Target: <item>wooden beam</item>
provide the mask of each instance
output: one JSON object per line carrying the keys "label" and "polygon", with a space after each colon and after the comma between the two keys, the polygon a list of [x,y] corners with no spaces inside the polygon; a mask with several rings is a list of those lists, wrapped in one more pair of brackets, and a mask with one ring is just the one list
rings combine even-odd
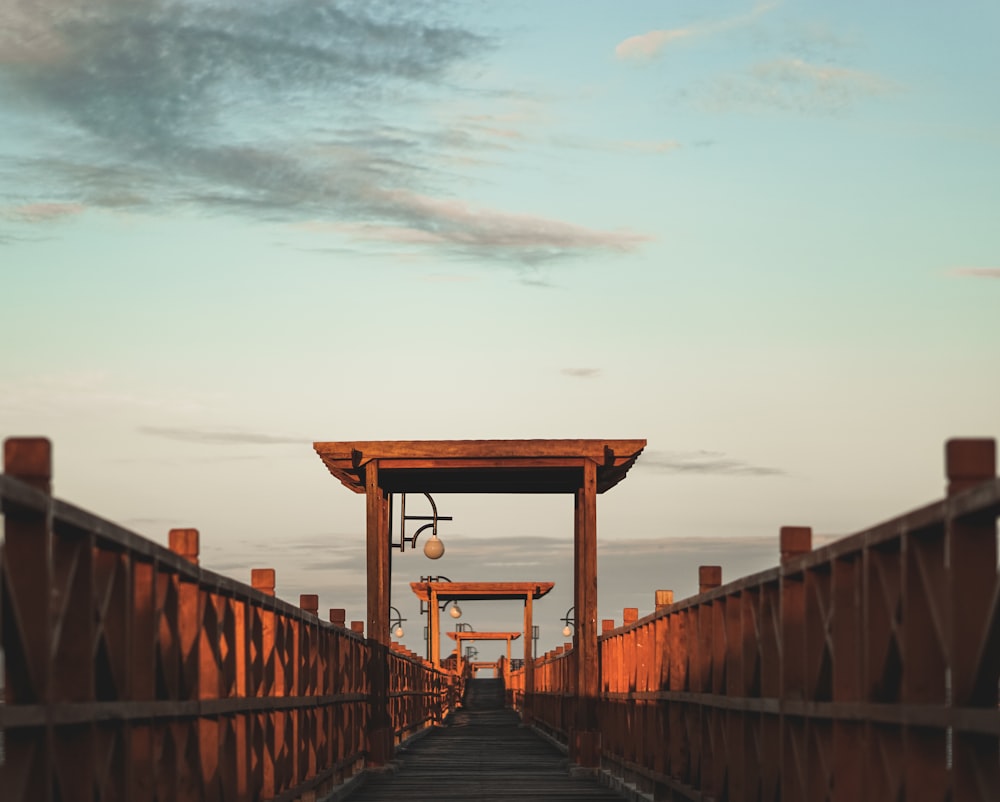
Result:
{"label": "wooden beam", "polygon": [[382,488],[395,492],[503,493],[573,493],[577,489],[580,467],[585,460],[597,465],[597,492],[605,492],[623,479],[646,445],[646,440],[589,440],[388,441],[314,442],[314,449],[333,476],[354,492],[364,492],[365,466],[372,461],[380,462]]}
{"label": "wooden beam", "polygon": [[536,600],[546,595],[554,586],[553,582],[410,582],[411,588],[420,601],[428,601],[433,591],[441,601],[456,600],[489,600],[522,599],[529,595]]}
{"label": "wooden beam", "polygon": [[515,640],[521,636],[521,632],[479,632],[475,631],[461,632],[454,632],[448,631],[446,635],[454,640]]}
{"label": "wooden beam", "polygon": [[623,461],[642,451],[646,444],[644,439],[607,440],[603,439],[539,439],[513,440],[443,440],[315,442],[314,447],[318,454],[333,459],[347,459],[359,466],[372,459],[410,459],[543,458],[584,457],[602,465],[608,460],[609,450],[615,462]]}

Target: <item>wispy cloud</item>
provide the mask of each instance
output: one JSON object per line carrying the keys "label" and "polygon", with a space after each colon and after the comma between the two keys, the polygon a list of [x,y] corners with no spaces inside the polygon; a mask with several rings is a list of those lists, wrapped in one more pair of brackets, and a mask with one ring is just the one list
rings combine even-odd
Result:
{"label": "wispy cloud", "polygon": [[14,181],[4,180],[0,203],[22,207],[21,223],[58,219],[82,208],[136,209],[148,213],[182,207],[276,222],[337,221],[351,237],[452,254],[528,264],[595,251],[628,251],[646,238],[626,232],[590,229],[567,221],[478,206],[445,193],[457,150],[473,161],[481,154],[503,154],[523,142],[523,117],[538,110],[524,102],[506,118],[481,116],[465,128],[442,121],[418,126],[413,111],[456,89],[495,42],[449,20],[445,9],[431,0],[395,3],[270,0],[250,4],[235,1],[99,0],[86,4],[60,0],[5,4],[0,11],[0,72],[7,108],[22,127],[38,133],[11,162]]}
{"label": "wispy cloud", "polygon": [[38,202],[11,207],[4,212],[5,216],[13,220],[31,223],[51,221],[79,215],[85,210],[84,205],[77,203]]}
{"label": "wispy cloud", "polygon": [[627,38],[619,43],[615,48],[615,55],[619,60],[648,61],[661,54],[663,50],[673,43],[690,38],[712,35],[748,25],[764,14],[779,6],[778,2],[759,3],[753,10],[748,13],[719,20],[705,22],[682,28],[653,30]]}
{"label": "wispy cloud", "polygon": [[675,473],[725,475],[758,476],[769,476],[784,475],[785,471],[771,467],[757,465],[729,457],[724,452],[706,451],[684,452],[653,451],[644,453],[638,465],[646,469]]}
{"label": "wispy cloud", "polygon": [[301,444],[309,442],[308,438],[296,438],[283,435],[274,435],[256,432],[220,429],[216,430],[192,428],[141,426],[138,431],[147,435],[185,442],[212,445],[248,445]]}
{"label": "wispy cloud", "polygon": [[626,151],[635,151],[647,153],[664,153],[671,152],[680,148],[681,144],[675,140],[641,141],[626,140],[618,143],[617,147]]}
{"label": "wispy cloud", "polygon": [[861,99],[890,93],[900,90],[895,83],[876,74],[859,70],[835,66],[814,64],[797,58],[780,58],[758,63],[742,73],[730,75],[717,80],[704,95],[703,101],[710,109],[722,111],[768,109],[828,114],[848,109]]}
{"label": "wispy cloud", "polygon": [[654,30],[627,38],[614,47],[617,58],[624,60],[648,60],[660,54],[665,47],[672,42],[688,38],[695,35],[696,31],[692,28],[660,30]]}
{"label": "wispy cloud", "polygon": [[575,378],[582,378],[586,379],[598,377],[602,372],[600,368],[584,367],[570,367],[561,369],[559,373]]}
{"label": "wispy cloud", "polygon": [[218,399],[186,395],[145,395],[119,383],[114,376],[102,371],[80,371],[69,373],[38,374],[18,379],[0,380],[0,413],[12,412],[59,416],[91,414],[96,410],[114,410],[123,414],[141,413],[147,415],[189,414],[201,411]]}
{"label": "wispy cloud", "polygon": [[497,250],[521,261],[531,263],[586,250],[628,251],[649,240],[649,236],[629,231],[606,231],[588,228],[557,220],[528,215],[512,214],[485,207],[479,207],[457,200],[437,198],[402,190],[373,193],[371,202],[393,209],[399,217],[408,217],[409,226],[374,223],[336,224],[333,228],[358,239],[409,244],[435,244],[452,247],[461,251],[481,253]]}
{"label": "wispy cloud", "polygon": [[995,278],[1000,279],[1000,268],[968,267],[954,267],[947,272],[951,275],[961,277],[986,278]]}

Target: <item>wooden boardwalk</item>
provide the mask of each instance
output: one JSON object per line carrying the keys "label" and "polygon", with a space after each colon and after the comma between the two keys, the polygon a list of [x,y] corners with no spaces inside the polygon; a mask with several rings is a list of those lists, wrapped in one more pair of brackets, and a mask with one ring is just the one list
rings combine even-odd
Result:
{"label": "wooden boardwalk", "polygon": [[594,800],[598,802],[619,802],[625,798],[588,776],[570,776],[568,758],[554,746],[529,728],[522,726],[516,712],[503,709],[499,680],[472,680],[465,707],[453,715],[445,725],[396,753],[397,770],[371,775],[364,786],[349,797],[350,802],[411,802],[460,800],[540,802],[544,800]]}

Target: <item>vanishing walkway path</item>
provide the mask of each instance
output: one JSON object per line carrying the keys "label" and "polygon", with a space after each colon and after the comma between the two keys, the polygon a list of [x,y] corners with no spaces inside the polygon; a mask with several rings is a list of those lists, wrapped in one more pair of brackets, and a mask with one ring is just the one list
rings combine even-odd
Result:
{"label": "vanishing walkway path", "polygon": [[568,757],[528,727],[521,726],[516,712],[503,709],[502,688],[499,680],[472,680],[464,708],[453,715],[446,725],[417,740],[409,748],[397,750],[398,771],[371,775],[363,787],[350,796],[349,802],[434,802],[462,800],[540,802],[544,800],[574,800],[604,802],[621,802],[623,797],[586,776],[570,776]]}

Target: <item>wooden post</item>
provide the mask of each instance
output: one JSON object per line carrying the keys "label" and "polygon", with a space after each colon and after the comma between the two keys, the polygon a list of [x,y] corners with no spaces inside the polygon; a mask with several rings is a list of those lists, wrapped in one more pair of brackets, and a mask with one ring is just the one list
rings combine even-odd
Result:
{"label": "wooden post", "polygon": [[370,651],[369,656],[368,673],[371,682],[370,713],[368,728],[368,758],[373,766],[382,766],[391,759],[393,750],[393,732],[388,711],[388,686],[389,682],[388,657],[390,638],[389,612],[390,591],[389,564],[391,559],[388,508],[388,495],[379,483],[379,467],[377,459],[367,463],[365,470],[366,491],[367,579],[367,638]]}
{"label": "wooden post", "polygon": [[523,723],[530,724],[533,719],[532,711],[534,699],[534,662],[532,650],[533,642],[532,636],[533,622],[533,593],[529,591],[524,601],[524,635],[525,639],[524,648],[524,701],[522,713]]}
{"label": "wooden post", "polygon": [[[991,630],[995,632],[994,596],[997,584],[997,554],[996,521],[993,515],[949,518],[946,533],[946,547],[950,568],[948,591],[951,681],[951,698],[947,702],[952,708],[975,708],[996,711],[998,702],[997,667],[998,659]],[[996,737],[956,732],[954,742],[954,799],[975,799],[984,789],[1000,787],[1000,773]],[[996,476],[996,441],[983,439],[959,439],[946,442],[946,469],[949,498]]]}
{"label": "wooden post", "polygon": [[797,556],[811,551],[812,545],[812,531],[810,527],[794,526],[782,526],[780,530],[780,557],[782,564]]}
{"label": "wooden post", "polygon": [[704,593],[708,591],[721,586],[722,582],[722,571],[721,566],[711,565],[703,565],[699,567],[699,593]]}
{"label": "wooden post", "polygon": [[575,643],[577,676],[577,705],[575,727],[570,740],[570,759],[582,767],[595,768],[600,765],[601,735],[597,727],[597,703],[600,690],[600,676],[597,623],[597,569],[596,462],[585,460],[583,466],[582,484],[575,494],[574,541],[574,596],[576,615]]}
{"label": "wooden post", "polygon": [[330,623],[337,627],[346,628],[346,610],[342,608],[330,608],[329,613],[329,617]]}
{"label": "wooden post", "polygon": [[319,598],[317,594],[300,594],[300,608],[304,611],[318,617],[318,610]]}
{"label": "wooden post", "polygon": [[253,588],[267,595],[271,596],[275,596],[276,576],[275,569],[271,568],[263,568],[259,569],[251,569],[251,584]]}
{"label": "wooden post", "polygon": [[200,545],[199,530],[192,528],[176,528],[168,531],[169,549],[194,565],[199,565],[199,557]]}
{"label": "wooden post", "polygon": [[377,460],[372,460],[366,465],[365,474],[366,479],[367,543],[367,627],[368,639],[387,646],[390,641],[389,612],[389,580],[390,538],[388,514],[388,496],[379,484],[379,469]]}
{"label": "wooden post", "polygon": [[429,595],[429,633],[428,633],[431,662],[435,668],[440,668],[440,612],[437,591],[432,589]]}
{"label": "wooden post", "polygon": [[[54,699],[53,633],[56,621],[53,556],[54,544],[51,505],[45,513],[4,506],[5,557],[9,566],[17,566],[17,571],[9,570],[7,591],[13,603],[3,614],[15,617],[23,637],[23,650],[9,650],[5,656],[7,702],[13,704],[36,703],[49,705]],[[6,763],[10,766],[23,767],[21,799],[49,800],[56,766],[52,746],[54,739],[52,724],[47,724],[40,738],[29,730],[10,729],[5,734]],[[4,473],[47,494],[51,494],[51,442],[44,438],[9,438],[4,443]]]}
{"label": "wooden post", "polygon": [[655,590],[655,609],[658,611],[672,604],[673,604],[673,591],[668,589],[664,590]]}

